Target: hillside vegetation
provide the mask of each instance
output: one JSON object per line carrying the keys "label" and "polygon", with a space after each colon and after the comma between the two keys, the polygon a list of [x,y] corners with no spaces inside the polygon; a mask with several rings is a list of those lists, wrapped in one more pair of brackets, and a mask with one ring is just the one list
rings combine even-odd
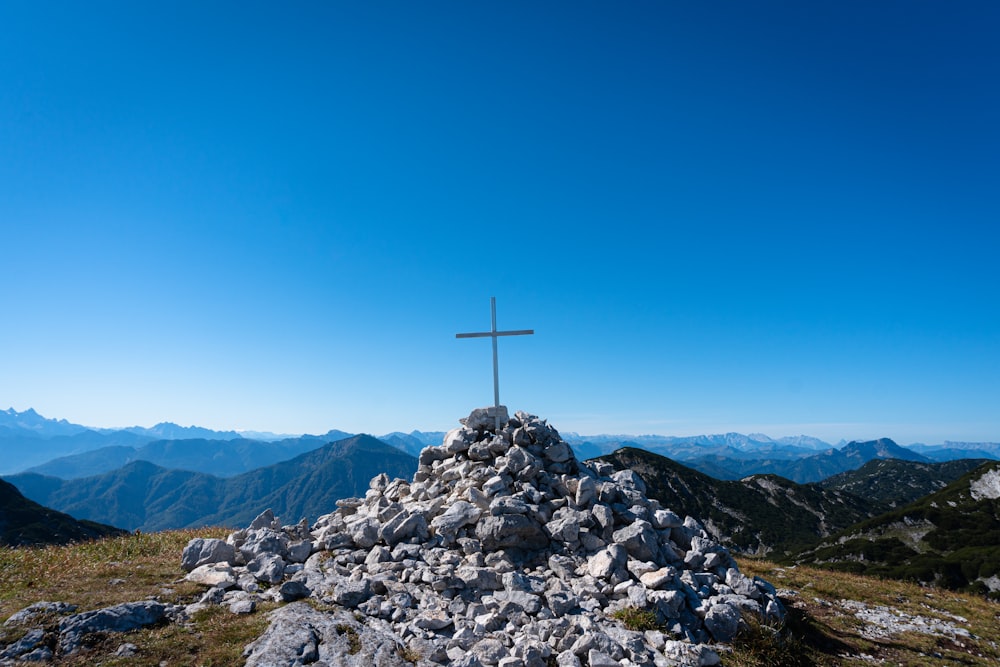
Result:
{"label": "hillside vegetation", "polygon": [[790,558],[789,562],[817,564],[827,568],[930,583],[952,589],[965,590],[1000,597],[1000,462],[989,462],[937,492],[898,509],[860,523],[821,541],[819,545]]}
{"label": "hillside vegetation", "polygon": [[42,544],[62,544],[119,534],[124,532],[114,527],[89,521],[78,521],[69,515],[52,510],[26,498],[12,485],[0,479],[0,545],[15,546]]}
{"label": "hillside vegetation", "polygon": [[915,501],[922,497],[939,490],[985,463],[986,459],[961,459],[947,462],[931,463],[893,459],[874,459],[857,469],[835,475],[817,483],[824,488],[845,491],[866,499],[887,511]]}
{"label": "hillside vegetation", "polygon": [[872,504],[854,495],[813,485],[803,485],[772,475],[759,475],[736,481],[718,480],[665,457],[639,449],[624,448],[601,458],[619,469],[633,469],[646,482],[648,494],[682,516],[688,515],[698,518],[715,537],[735,551],[756,555],[785,554],[815,543],[819,539],[871,516]]}

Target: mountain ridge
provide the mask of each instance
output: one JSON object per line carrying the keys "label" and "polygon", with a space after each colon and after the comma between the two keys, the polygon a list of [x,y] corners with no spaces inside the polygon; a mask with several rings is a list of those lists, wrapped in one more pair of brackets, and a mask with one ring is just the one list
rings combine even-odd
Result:
{"label": "mountain ridge", "polygon": [[[22,413],[10,408],[0,412],[0,448],[6,455],[0,461],[0,475],[31,471],[74,478],[109,471],[118,465],[143,457],[168,467],[197,470],[225,476],[237,474],[280,459],[257,459],[253,457],[242,467],[228,466],[229,462],[248,456],[238,448],[240,444],[269,451],[264,445],[271,443],[280,449],[290,441],[308,439],[335,441],[355,434],[333,429],[320,436],[305,434],[294,438],[258,439],[248,437],[249,432],[217,431],[196,426],[181,427],[171,422],[162,422],[150,428],[136,426],[123,429],[91,428],[61,420],[44,418],[31,407]],[[850,443],[834,446],[814,437],[803,435],[774,438],[761,433],[743,434],[731,432],[713,435],[665,436],[650,434],[632,436],[618,435],[568,436],[567,440],[582,459],[604,455],[623,447],[638,447],[679,461],[720,479],[739,479],[751,474],[776,474],[802,483],[815,481],[863,464],[870,456],[857,457],[855,462],[832,465],[827,460],[815,459],[797,463],[825,452],[842,459],[851,455]],[[191,439],[235,443],[231,451],[219,455],[220,467],[214,469],[203,464],[156,457],[143,453],[130,454],[121,447],[139,449],[154,442],[169,440],[177,442]],[[911,452],[939,461],[966,458],[1000,458],[1000,443],[966,443],[946,441],[945,445],[916,445],[902,448],[893,455],[899,458],[913,458]],[[384,441],[413,455],[443,438],[445,432],[423,432],[415,430],[408,433],[395,431],[379,437]],[[103,448],[113,448],[104,453],[76,459],[78,465],[66,459]],[[304,451],[305,447],[289,447],[288,456]],[[109,460],[99,461],[105,453]]]}
{"label": "mountain ridge", "polygon": [[1000,461],[988,461],[945,487],[904,506],[872,518],[825,538],[815,545],[789,557],[786,562],[810,564],[828,568],[931,583],[945,588],[980,592],[1000,600]]}
{"label": "mountain ridge", "polygon": [[78,517],[115,525],[132,530],[159,530],[217,525],[236,526],[247,523],[268,506],[286,516],[315,517],[333,507],[337,499],[363,494],[369,479],[382,472],[404,477],[414,473],[416,458],[364,434],[321,446],[287,460],[227,478],[197,472],[163,468],[147,461],[133,461],[113,471],[88,478],[66,480],[29,473],[7,476],[6,480],[35,502]]}
{"label": "mountain ridge", "polygon": [[13,485],[0,479],[0,545],[13,547],[49,544],[63,544],[125,534],[123,530],[107,525],[85,520],[77,520],[67,514],[43,506],[27,498]]}
{"label": "mountain ridge", "polygon": [[621,470],[628,469],[637,473],[645,481],[649,495],[679,512],[697,518],[714,537],[738,552],[760,556],[789,552],[871,516],[871,506],[866,500],[845,492],[824,489],[815,485],[804,485],[771,475],[757,475],[738,480],[719,480],[671,459],[643,449],[624,448],[598,459],[609,463]]}

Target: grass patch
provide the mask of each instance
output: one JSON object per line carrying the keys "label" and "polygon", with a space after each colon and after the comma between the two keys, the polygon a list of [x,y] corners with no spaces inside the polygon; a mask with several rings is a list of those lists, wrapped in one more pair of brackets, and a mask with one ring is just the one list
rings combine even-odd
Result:
{"label": "grass patch", "polygon": [[732,643],[732,651],[727,653],[723,663],[728,667],[807,667],[814,664],[809,657],[804,642],[783,625],[764,621],[754,615],[744,614],[740,629]]}
{"label": "grass patch", "polygon": [[[206,588],[183,580],[185,573],[180,566],[181,552],[192,537],[225,537],[230,531],[225,528],[134,534],[63,546],[0,548],[0,621],[32,603],[40,601],[62,601],[78,605],[78,612],[154,597],[164,602],[183,604],[195,601]],[[223,607],[211,607],[196,613],[188,626],[167,623],[126,633],[99,634],[88,637],[88,648],[73,656],[59,658],[58,664],[73,667],[83,667],[99,663],[107,667],[157,667],[164,661],[171,665],[198,665],[204,667],[243,664],[243,646],[261,635],[269,624],[267,612],[277,607],[273,602],[259,605],[257,613],[249,615],[235,615]],[[130,658],[115,656],[115,651],[126,641],[139,646],[138,655]],[[0,641],[10,643],[26,632],[25,628],[3,628]],[[41,623],[54,630],[59,618],[54,617]]]}
{"label": "grass patch", "polygon": [[614,612],[609,616],[619,621],[628,629],[634,631],[642,631],[659,629],[661,626],[654,611],[633,606],[629,606]]}
{"label": "grass patch", "polygon": [[[795,650],[810,664],[825,666],[871,665],[873,661],[922,667],[956,664],[971,666],[1000,664],[1000,605],[983,597],[908,582],[803,566],[787,567],[756,559],[739,559],[740,571],[749,576],[760,576],[777,587],[788,612],[785,626],[786,642],[795,641],[799,647]],[[899,613],[949,622],[968,631],[972,637],[947,637],[911,632],[880,636],[872,632],[872,627],[843,605],[844,600],[861,601],[870,607],[883,606]],[[734,656],[724,657],[724,664],[741,665],[730,661]]]}
{"label": "grass patch", "polygon": [[421,654],[417,651],[409,647],[402,647],[399,653],[400,656],[404,661],[414,663],[418,662],[421,658]]}
{"label": "grass patch", "polygon": [[156,596],[163,601],[178,603],[204,589],[188,582],[177,582],[185,574],[180,567],[181,552],[192,537],[225,537],[229,531],[222,529],[197,530],[134,534],[63,546],[0,547],[0,620],[36,601],[62,601],[75,604],[83,611]]}
{"label": "grass patch", "polygon": [[359,653],[362,649],[360,638],[354,627],[347,624],[339,624],[334,628],[339,635],[344,635],[347,637],[349,646],[348,653],[352,655]]}
{"label": "grass patch", "polygon": [[[196,613],[190,626],[167,624],[123,634],[113,633],[104,636],[88,649],[70,657],[60,659],[59,664],[74,667],[83,667],[99,663],[105,667],[157,667],[164,662],[170,665],[196,665],[200,667],[218,667],[243,664],[243,648],[263,633],[269,624],[266,612],[278,606],[273,603],[259,606],[259,612],[251,615],[235,615],[223,607],[211,607]],[[114,652],[124,642],[131,642],[139,647],[138,655],[130,658],[114,656]]]}

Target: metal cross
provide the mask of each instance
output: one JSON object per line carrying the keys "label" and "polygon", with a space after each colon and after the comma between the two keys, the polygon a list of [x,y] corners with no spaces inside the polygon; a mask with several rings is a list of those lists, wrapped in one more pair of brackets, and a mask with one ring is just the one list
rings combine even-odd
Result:
{"label": "metal cross", "polygon": [[487,332],[469,333],[460,333],[456,334],[456,338],[467,338],[492,337],[493,362],[494,397],[496,411],[496,426],[498,433],[500,428],[499,393],[497,339],[501,336],[530,335],[535,332],[531,330],[497,331],[496,322],[496,314],[495,297],[491,297],[491,306],[492,326],[491,331]]}

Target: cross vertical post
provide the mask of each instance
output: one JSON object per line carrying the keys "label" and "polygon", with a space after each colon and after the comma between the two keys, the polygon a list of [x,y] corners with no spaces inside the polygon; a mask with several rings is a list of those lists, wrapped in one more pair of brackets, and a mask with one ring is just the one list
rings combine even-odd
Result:
{"label": "cross vertical post", "polygon": [[499,398],[498,365],[498,343],[496,323],[496,300],[494,296],[491,296],[491,320],[492,324],[491,328],[492,338],[493,366],[494,392],[495,408],[500,406]]}
{"label": "cross vertical post", "polygon": [[502,336],[523,335],[530,335],[535,332],[531,330],[498,331],[496,323],[496,301],[495,297],[491,297],[491,329],[489,332],[463,333],[456,334],[456,338],[464,338],[487,337],[492,338],[493,363],[494,397],[494,403],[496,424],[496,431],[499,432],[500,428],[500,412],[498,368],[498,337]]}

